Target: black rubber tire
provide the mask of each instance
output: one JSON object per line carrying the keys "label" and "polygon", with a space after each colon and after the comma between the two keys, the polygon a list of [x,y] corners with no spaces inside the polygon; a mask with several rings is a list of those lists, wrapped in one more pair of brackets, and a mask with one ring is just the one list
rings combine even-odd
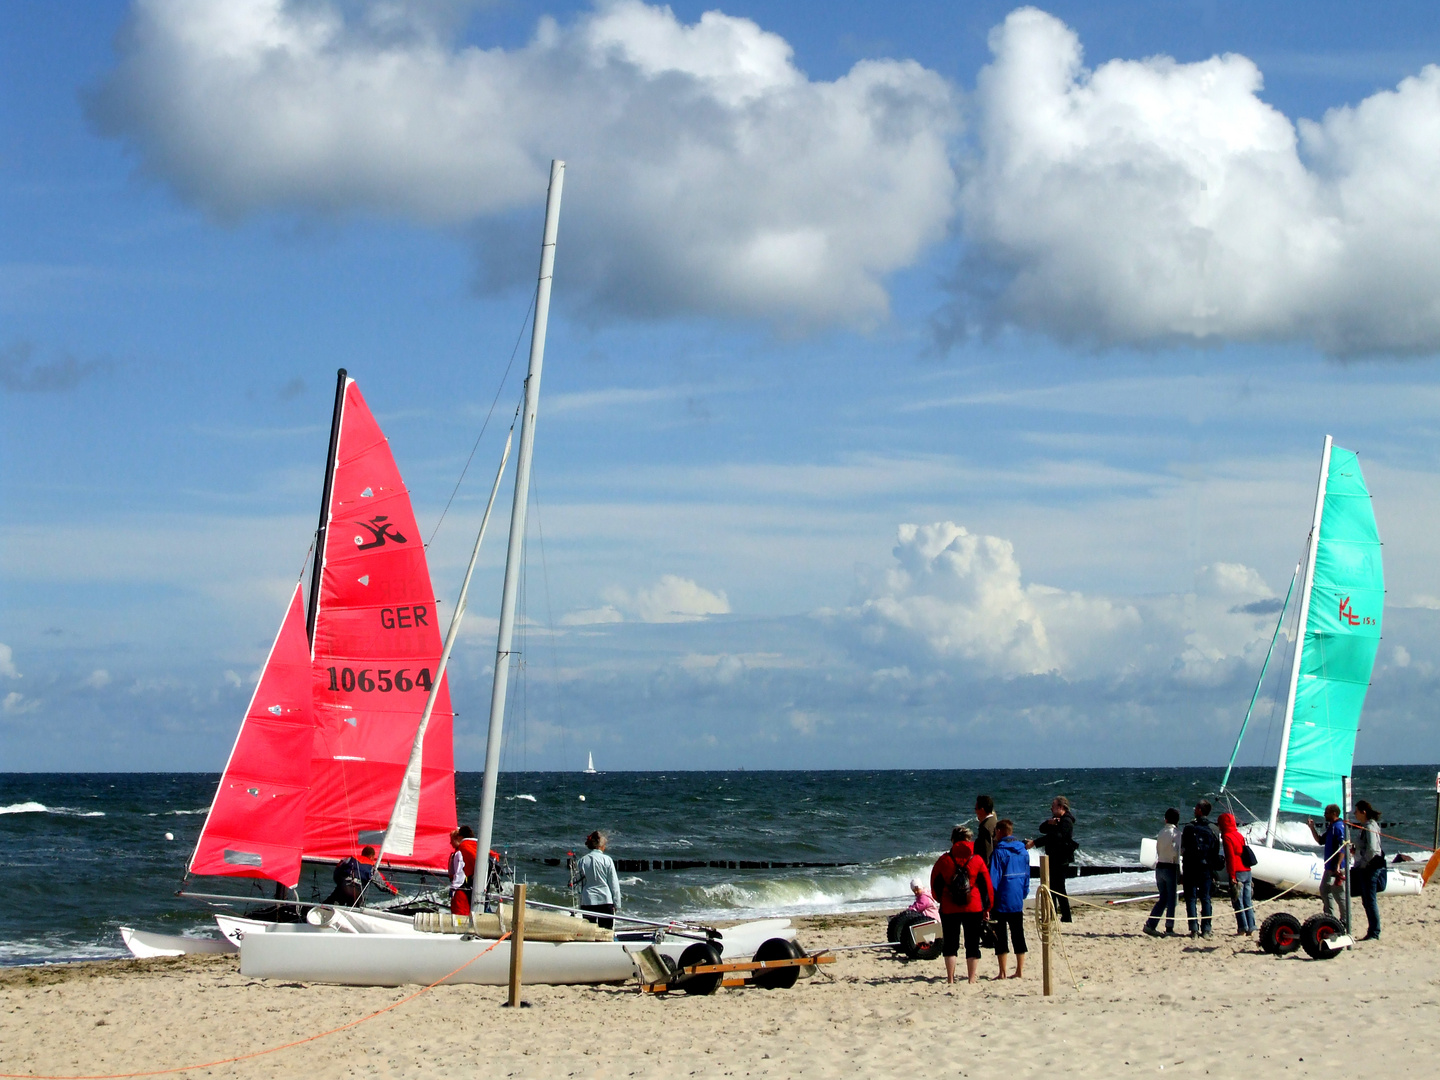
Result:
{"label": "black rubber tire", "polygon": [[[788,989],[794,986],[800,975],[800,966],[789,966],[772,970],[755,970],[750,977],[753,985],[765,989]],[[753,959],[758,962],[788,959],[798,959],[806,955],[794,941],[782,938],[772,938],[763,942],[754,955]]]}
{"label": "black rubber tire", "polygon": [[1278,956],[1290,955],[1301,947],[1301,923],[1296,917],[1287,912],[1277,912],[1267,917],[1261,925],[1259,933],[1259,944],[1262,951]]}
{"label": "black rubber tire", "polygon": [[1339,919],[1322,913],[1312,916],[1303,923],[1301,930],[1301,943],[1307,955],[1316,960],[1332,959],[1341,951],[1327,946],[1328,939],[1345,934],[1345,926]]}
{"label": "black rubber tire", "polygon": [[918,912],[905,910],[889,918],[887,925],[887,940],[898,945],[902,942],[902,934],[905,927],[917,923],[929,921],[926,917]]}
{"label": "black rubber tire", "polygon": [[[670,985],[671,989],[679,989],[687,994],[704,996],[714,994],[721,984],[724,975],[718,972],[686,976],[682,976]],[[714,944],[707,942],[696,942],[685,949],[680,956],[679,963],[680,968],[721,963],[721,954]]]}
{"label": "black rubber tire", "polygon": [[938,936],[931,940],[917,942],[914,936],[914,930],[919,926],[929,924],[933,920],[922,920],[921,922],[909,924],[901,931],[900,950],[907,959],[916,960],[929,960],[939,957],[943,951],[943,938]]}

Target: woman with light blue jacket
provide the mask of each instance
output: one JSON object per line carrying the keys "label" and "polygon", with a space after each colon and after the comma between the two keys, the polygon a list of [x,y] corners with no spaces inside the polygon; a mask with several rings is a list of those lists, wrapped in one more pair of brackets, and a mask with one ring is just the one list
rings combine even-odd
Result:
{"label": "woman with light blue jacket", "polygon": [[[618,876],[614,862],[605,852],[608,840],[606,833],[596,830],[586,838],[587,853],[579,860],[578,869],[581,891],[581,907],[583,911],[612,916],[621,908],[622,900]],[[612,930],[614,920],[610,918],[597,918],[587,915],[587,919],[596,923],[601,929]]]}

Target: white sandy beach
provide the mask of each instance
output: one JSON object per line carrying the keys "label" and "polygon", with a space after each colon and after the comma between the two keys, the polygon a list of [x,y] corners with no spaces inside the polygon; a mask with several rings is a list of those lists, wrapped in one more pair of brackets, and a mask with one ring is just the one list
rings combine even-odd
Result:
{"label": "white sandy beach", "polygon": [[[1064,940],[1080,989],[1070,985],[1063,959],[1057,957],[1054,998],[1042,997],[1038,944],[1023,981],[995,981],[993,955],[982,959],[980,983],[946,987],[940,961],[906,963],[890,953],[851,953],[789,991],[723,990],[711,997],[641,995],[632,987],[528,987],[526,1010],[502,1009],[503,988],[439,987],[355,1028],[277,1053],[199,1071],[194,1075],[339,1077],[380,1076],[648,1077],[653,1076],[1003,1076],[1164,1074],[1174,1076],[1433,1076],[1440,1043],[1440,898],[1429,889],[1424,896],[1384,900],[1385,938],[1328,961],[1264,956],[1250,940],[1235,938],[1228,906],[1218,909],[1213,941],[1153,940],[1139,935],[1144,904],[1102,911],[1081,909]],[[175,1068],[265,1049],[354,1021],[416,991],[264,983],[240,976],[235,957],[121,962],[0,971],[0,1071],[6,1074],[76,1076]],[[873,915],[805,919],[800,939],[811,949],[883,939],[884,919]],[[1303,915],[1319,907],[1308,900],[1279,906]]]}

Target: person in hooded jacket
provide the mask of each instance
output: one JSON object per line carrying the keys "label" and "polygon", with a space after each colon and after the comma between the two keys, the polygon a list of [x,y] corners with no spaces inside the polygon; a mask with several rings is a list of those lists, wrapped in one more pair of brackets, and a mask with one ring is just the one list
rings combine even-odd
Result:
{"label": "person in hooded jacket", "polygon": [[996,892],[993,913],[999,979],[1007,978],[1007,961],[1012,937],[1016,956],[1015,978],[1023,977],[1023,968],[1027,950],[1024,929],[1024,904],[1030,886],[1030,866],[1028,853],[1023,842],[1013,835],[1013,822],[1001,819],[996,826],[996,844],[989,863],[991,879]]}
{"label": "person in hooded jacket", "polygon": [[1223,861],[1223,840],[1214,824],[1208,819],[1213,806],[1208,800],[1200,799],[1194,809],[1194,819],[1181,831],[1181,871],[1190,937],[1211,937],[1213,871],[1223,864],[1210,861],[1218,855]]}
{"label": "person in hooded jacket", "polygon": [[[951,832],[951,849],[936,860],[931,875],[931,891],[939,903],[947,983],[954,983],[957,957],[962,929],[965,943],[968,981],[975,984],[981,951],[980,942],[982,926],[993,904],[994,894],[988,868],[983,860],[974,855],[971,830],[957,825]],[[967,885],[967,896],[957,896],[953,883],[962,872]]]}
{"label": "person in hooded jacket", "polygon": [[1233,813],[1225,812],[1220,814],[1217,820],[1221,833],[1227,873],[1231,884],[1232,902],[1235,911],[1237,927],[1236,936],[1251,936],[1256,930],[1253,899],[1253,882],[1251,870],[1244,862],[1243,856],[1246,840],[1239,830]]}

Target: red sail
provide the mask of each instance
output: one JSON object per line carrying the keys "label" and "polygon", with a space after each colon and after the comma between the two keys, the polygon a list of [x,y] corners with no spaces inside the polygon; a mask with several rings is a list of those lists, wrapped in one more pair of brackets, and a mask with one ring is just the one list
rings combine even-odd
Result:
{"label": "red sail", "polygon": [[298,585],[259,680],[189,866],[191,874],[265,878],[293,887],[299,880],[311,768],[310,752],[313,741],[311,669],[302,594]]}
{"label": "red sail", "polygon": [[[305,842],[305,856],[332,860],[355,854],[361,845],[381,843],[388,823],[441,652],[438,614],[424,549],[407,493],[385,438],[353,380],[348,381],[344,395],[313,645],[314,736]],[[442,684],[426,735],[422,764],[421,790],[413,854],[387,854],[386,863],[443,870],[449,860],[449,834],[455,825],[452,734],[453,716],[447,687]]]}

